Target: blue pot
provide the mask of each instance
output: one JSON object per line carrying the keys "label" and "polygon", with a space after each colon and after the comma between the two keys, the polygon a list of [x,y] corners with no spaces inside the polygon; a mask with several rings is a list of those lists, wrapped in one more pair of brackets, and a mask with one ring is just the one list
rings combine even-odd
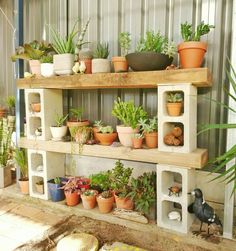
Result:
{"label": "blue pot", "polygon": [[52,179],[47,182],[48,184],[48,189],[50,194],[51,200],[55,202],[64,200],[65,199],[64,190],[65,189],[61,189],[59,188],[63,185],[61,184],[56,184],[54,183],[54,179]]}

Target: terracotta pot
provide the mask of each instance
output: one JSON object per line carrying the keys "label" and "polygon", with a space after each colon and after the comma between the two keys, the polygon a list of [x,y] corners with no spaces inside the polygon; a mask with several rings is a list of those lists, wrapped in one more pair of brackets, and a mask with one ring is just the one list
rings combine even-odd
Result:
{"label": "terracotta pot", "polygon": [[93,194],[95,195],[90,196],[86,196],[82,194],[81,197],[83,205],[84,208],[87,209],[93,209],[96,205],[96,197],[97,193]]}
{"label": "terracotta pot", "polygon": [[71,193],[69,192],[65,192],[66,202],[67,205],[70,206],[75,206],[79,203],[79,199],[80,197],[78,193],[76,192]]}
{"label": "terracotta pot", "polygon": [[92,59],[92,73],[107,73],[111,72],[111,68],[110,61],[107,59],[98,58],[96,59]]}
{"label": "terracotta pot", "polygon": [[117,133],[115,132],[111,133],[96,133],[97,138],[101,145],[110,145],[115,141],[117,137]]}
{"label": "terracotta pot", "polygon": [[29,62],[31,73],[36,75],[39,76],[41,75],[41,70],[40,61],[38,60],[29,60]]}
{"label": "terracotta pot", "polygon": [[120,57],[116,56],[118,57],[112,57],[112,62],[114,66],[114,71],[117,72],[127,72],[128,70],[128,63],[125,57]]}
{"label": "terracotta pot", "polygon": [[5,117],[7,112],[8,111],[4,108],[0,108],[0,118]]}
{"label": "terracotta pot", "polygon": [[157,148],[158,144],[158,134],[157,132],[153,132],[151,133],[145,133],[145,138],[146,146],[149,148]]}
{"label": "terracotta pot", "polygon": [[[72,138],[75,138],[76,141],[81,143],[84,143],[79,141],[83,140],[81,141],[84,141],[85,140],[84,144],[86,142],[86,139],[81,139],[80,133],[78,132],[77,131],[78,127],[82,127],[89,126],[90,122],[88,120],[84,120],[82,121],[67,121],[67,127],[68,127]],[[88,137],[90,136],[88,135],[87,135]]]}
{"label": "terracotta pot", "polygon": [[32,111],[35,112],[40,112],[41,110],[41,103],[32,103],[31,106]]}
{"label": "terracotta pot", "polygon": [[179,116],[181,115],[182,107],[182,102],[177,102],[179,103],[166,103],[167,107],[168,115],[171,116]]}
{"label": "terracotta pot", "polygon": [[132,144],[133,148],[138,149],[142,148],[143,138],[132,138]]}
{"label": "terracotta pot", "polygon": [[72,74],[72,70],[74,63],[75,56],[73,54],[67,53],[65,54],[59,54],[53,55],[53,59],[54,69],[55,74],[60,75],[67,75]]}
{"label": "terracotta pot", "polygon": [[85,74],[91,74],[92,72],[92,59],[81,59],[80,62],[83,61],[84,62],[86,67]]}
{"label": "terracotta pot", "polygon": [[50,77],[54,75],[54,67],[53,63],[41,63],[41,75],[45,77]]}
{"label": "terracotta pot", "polygon": [[196,68],[201,67],[203,60],[205,54],[207,50],[207,45],[205,42],[195,41],[190,41],[188,42],[184,42],[178,45],[178,51],[180,60],[180,64],[181,68]]}
{"label": "terracotta pot", "polygon": [[116,195],[115,196],[115,200],[117,208],[129,210],[133,210],[134,206],[134,205],[133,201],[129,198],[121,198]]}
{"label": "terracotta pot", "polygon": [[100,212],[103,213],[108,213],[112,210],[114,201],[114,197],[113,196],[109,198],[102,198],[102,197],[98,195],[97,197],[96,197],[99,209]]}
{"label": "terracotta pot", "polygon": [[66,137],[67,131],[67,126],[55,127],[57,126],[54,126],[50,127],[50,130],[53,138],[51,139],[57,141],[58,141],[62,140],[65,135]]}
{"label": "terracotta pot", "polygon": [[116,127],[118,134],[119,139],[121,144],[125,146],[130,147],[132,146],[132,138],[133,134],[138,133],[138,128],[134,129],[130,127],[126,127],[122,125]]}
{"label": "terracotta pot", "polygon": [[20,188],[22,194],[28,195],[29,193],[29,180],[22,180],[20,179],[18,180]]}

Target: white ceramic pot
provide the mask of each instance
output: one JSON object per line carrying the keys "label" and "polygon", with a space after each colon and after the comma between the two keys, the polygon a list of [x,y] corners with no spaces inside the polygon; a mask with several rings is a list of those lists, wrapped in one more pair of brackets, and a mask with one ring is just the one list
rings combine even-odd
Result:
{"label": "white ceramic pot", "polygon": [[41,75],[45,77],[50,77],[54,75],[54,65],[51,63],[41,63]]}
{"label": "white ceramic pot", "polygon": [[72,68],[74,64],[74,60],[75,58],[74,54],[70,54],[69,53],[65,54],[58,54],[53,56],[54,72],[55,74],[60,75],[67,75],[72,74]]}
{"label": "white ceramic pot", "polygon": [[121,125],[116,127],[119,139],[121,144],[125,146],[130,147],[132,146],[132,138],[135,133],[138,133],[139,130],[137,129],[132,129],[132,127],[128,127]]}
{"label": "white ceramic pot", "polygon": [[58,141],[62,140],[63,137],[66,136],[67,132],[67,126],[58,127],[54,126],[52,126],[50,127],[51,133],[53,138],[52,139],[56,141]]}
{"label": "white ceramic pot", "polygon": [[111,72],[111,64],[109,60],[107,59],[103,59],[97,58],[99,59],[93,59],[92,62],[92,73],[107,73]]}
{"label": "white ceramic pot", "polygon": [[29,62],[31,73],[39,76],[41,75],[40,65],[40,61],[38,60],[29,60]]}

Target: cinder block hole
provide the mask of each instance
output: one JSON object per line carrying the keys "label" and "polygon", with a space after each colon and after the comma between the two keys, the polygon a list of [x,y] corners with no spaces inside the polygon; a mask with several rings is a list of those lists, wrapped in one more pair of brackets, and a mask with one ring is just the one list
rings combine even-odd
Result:
{"label": "cinder block hole", "polygon": [[163,134],[164,136],[163,141],[166,146],[176,147],[180,147],[184,146],[184,127],[183,123],[177,123],[167,122],[163,124]]}
{"label": "cinder block hole", "polygon": [[180,197],[182,196],[182,176],[180,173],[168,171],[163,171],[161,175],[162,193],[171,197],[173,196]]}
{"label": "cinder block hole", "polygon": [[163,202],[162,200],[162,219],[163,223],[169,225],[177,227],[181,227],[182,223],[182,208],[181,204],[177,203],[175,203],[168,201],[164,200]]}
{"label": "cinder block hole", "polygon": [[180,116],[184,114],[184,92],[180,90],[176,90],[174,91],[167,91],[163,93],[163,102],[164,102],[163,106],[164,110],[164,114],[167,116]]}
{"label": "cinder block hole", "polygon": [[32,176],[32,189],[35,194],[44,194],[44,179],[42,177],[38,176]]}
{"label": "cinder block hole", "polygon": [[29,126],[30,134],[32,136],[40,136],[42,135],[37,135],[35,134],[36,130],[37,129],[42,127],[41,122],[41,118],[39,117],[30,117],[29,120],[29,125],[26,126]]}
{"label": "cinder block hole", "polygon": [[40,94],[36,92],[34,93],[28,93],[28,100],[29,104],[28,109],[29,112],[33,112],[32,105],[32,104],[36,104],[40,103],[41,105],[41,101]]}
{"label": "cinder block hole", "polygon": [[43,172],[43,155],[39,153],[32,153],[30,154],[31,162],[31,169],[32,171]]}

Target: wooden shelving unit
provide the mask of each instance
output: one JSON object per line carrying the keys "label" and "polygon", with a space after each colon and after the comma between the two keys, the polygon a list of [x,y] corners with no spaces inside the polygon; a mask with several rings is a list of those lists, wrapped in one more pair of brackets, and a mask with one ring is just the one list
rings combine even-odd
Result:
{"label": "wooden shelving unit", "polygon": [[173,83],[178,84],[191,83],[197,87],[210,87],[212,84],[212,78],[208,68],[196,68],[194,69],[185,69],[171,70],[153,71],[139,72],[117,73],[108,73],[86,74],[81,74],[65,76],[57,76],[48,78],[40,77],[33,78],[27,79],[26,78],[17,80],[17,88],[22,89],[38,88],[55,89],[94,89],[117,88],[156,88],[158,84],[169,83],[167,84]]}
{"label": "wooden shelving unit", "polygon": [[[83,148],[82,155],[87,156],[101,157],[106,158],[119,159],[152,163],[158,164],[157,163],[181,166],[189,168],[196,168],[200,169],[207,163],[208,157],[208,151],[205,149],[197,149],[190,153],[161,152],[156,149],[133,149],[126,147],[122,146],[114,147],[110,146],[92,145],[84,145]],[[41,140],[33,140],[25,138],[21,138],[18,143],[20,147],[25,148],[36,150],[41,150],[49,152],[65,153],[70,154],[79,154],[79,146],[77,143],[67,142],[56,142],[51,140],[47,141]]]}

